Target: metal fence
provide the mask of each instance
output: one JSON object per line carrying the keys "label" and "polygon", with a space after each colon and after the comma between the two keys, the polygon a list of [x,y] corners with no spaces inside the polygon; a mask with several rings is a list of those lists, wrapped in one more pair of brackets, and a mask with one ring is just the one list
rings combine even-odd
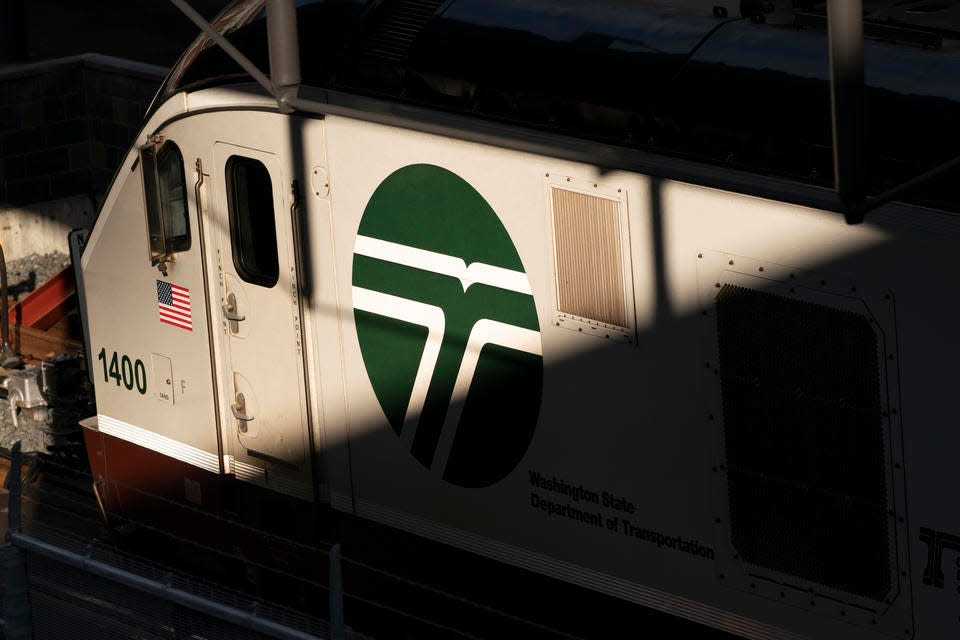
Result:
{"label": "metal fence", "polygon": [[23,527],[19,445],[14,447],[7,484],[9,493],[7,542],[0,547],[0,590],[0,615],[4,637],[10,640],[279,640],[358,639],[343,623],[338,546],[331,551],[330,609],[333,623],[307,615],[180,572],[120,550],[108,542],[82,536],[59,527],[34,521]]}
{"label": "metal fence", "polygon": [[[72,474],[78,485],[91,486],[93,479],[87,471],[45,455],[24,472],[18,443],[12,450],[6,487],[10,493],[5,544],[0,545],[0,629],[9,640],[260,640],[370,640],[345,624],[344,603],[346,599],[351,623],[382,640],[387,638],[433,640],[523,637],[532,640],[580,640],[577,636],[544,624],[387,571],[358,558],[342,557],[339,544],[308,545],[123,484],[112,483],[165,509],[177,509],[240,529],[270,545],[318,563],[320,579],[289,573],[282,568],[246,558],[141,522],[110,514],[110,528],[103,524],[103,513],[94,491],[65,496],[36,482],[40,467],[57,471],[57,477]],[[147,535],[156,550],[176,550],[176,557],[162,556],[129,544],[126,527]],[[269,574],[271,586],[281,581],[296,597],[263,591],[260,598],[246,590]],[[224,566],[256,575],[254,581],[223,583]],[[211,572],[191,564],[201,555],[220,570]],[[352,590],[343,591],[343,569],[347,569]],[[297,609],[276,603],[296,602]]]}

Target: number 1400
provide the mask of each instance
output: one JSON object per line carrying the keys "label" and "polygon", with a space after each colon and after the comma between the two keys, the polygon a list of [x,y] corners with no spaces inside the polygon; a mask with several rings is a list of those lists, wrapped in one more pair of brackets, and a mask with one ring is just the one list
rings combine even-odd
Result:
{"label": "number 1400", "polygon": [[104,381],[108,383],[112,377],[118,387],[122,385],[128,390],[136,389],[141,395],[146,394],[147,384],[145,366],[142,360],[138,359],[134,361],[127,355],[118,356],[118,352],[113,352],[108,364],[108,356],[106,351],[103,347],[98,354],[98,359],[102,362]]}

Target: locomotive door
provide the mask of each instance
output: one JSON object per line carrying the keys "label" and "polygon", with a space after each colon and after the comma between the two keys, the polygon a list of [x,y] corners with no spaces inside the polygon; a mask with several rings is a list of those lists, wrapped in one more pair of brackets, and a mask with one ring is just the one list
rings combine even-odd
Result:
{"label": "locomotive door", "polygon": [[[285,178],[277,155],[221,142],[214,143],[214,171],[215,206],[210,242],[216,242],[220,282],[219,310],[226,341],[221,367],[227,404],[224,416],[225,452],[231,452],[248,471],[252,468],[266,469],[302,468],[308,459],[307,417],[291,218],[284,196]],[[268,473],[263,471],[263,480],[267,481]]]}

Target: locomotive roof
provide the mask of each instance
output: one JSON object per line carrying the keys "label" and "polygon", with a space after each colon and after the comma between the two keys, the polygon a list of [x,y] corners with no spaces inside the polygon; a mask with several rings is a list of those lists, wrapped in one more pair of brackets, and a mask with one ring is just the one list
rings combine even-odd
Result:
{"label": "locomotive roof", "polygon": [[[305,85],[367,95],[669,154],[831,186],[832,181],[829,85],[824,3],[808,0],[805,11],[773,12],[765,24],[740,17],[736,3],[730,2],[729,17],[719,17],[712,11],[717,0],[298,0],[302,76]],[[960,143],[960,42],[960,1],[865,0],[868,170],[874,192],[901,182],[956,154]],[[240,68],[203,35],[194,42],[171,73],[159,97],[211,85],[250,81]],[[261,69],[268,69],[263,0],[237,0],[212,22]],[[926,186],[921,201],[960,210],[949,176]]]}

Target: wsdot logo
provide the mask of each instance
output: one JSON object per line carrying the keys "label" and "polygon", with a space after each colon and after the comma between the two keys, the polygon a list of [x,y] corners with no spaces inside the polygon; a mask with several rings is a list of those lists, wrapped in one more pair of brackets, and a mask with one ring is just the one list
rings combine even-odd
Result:
{"label": "wsdot logo", "polygon": [[474,188],[454,173],[434,165],[419,164],[401,168],[386,178],[374,192],[363,214],[356,241],[353,265],[353,299],[358,337],[366,371],[384,413],[405,446],[420,463],[450,483],[465,487],[485,487],[497,482],[511,472],[524,455],[533,435],[540,406],[543,374],[541,336],[529,281],[514,245],[493,209]]}

